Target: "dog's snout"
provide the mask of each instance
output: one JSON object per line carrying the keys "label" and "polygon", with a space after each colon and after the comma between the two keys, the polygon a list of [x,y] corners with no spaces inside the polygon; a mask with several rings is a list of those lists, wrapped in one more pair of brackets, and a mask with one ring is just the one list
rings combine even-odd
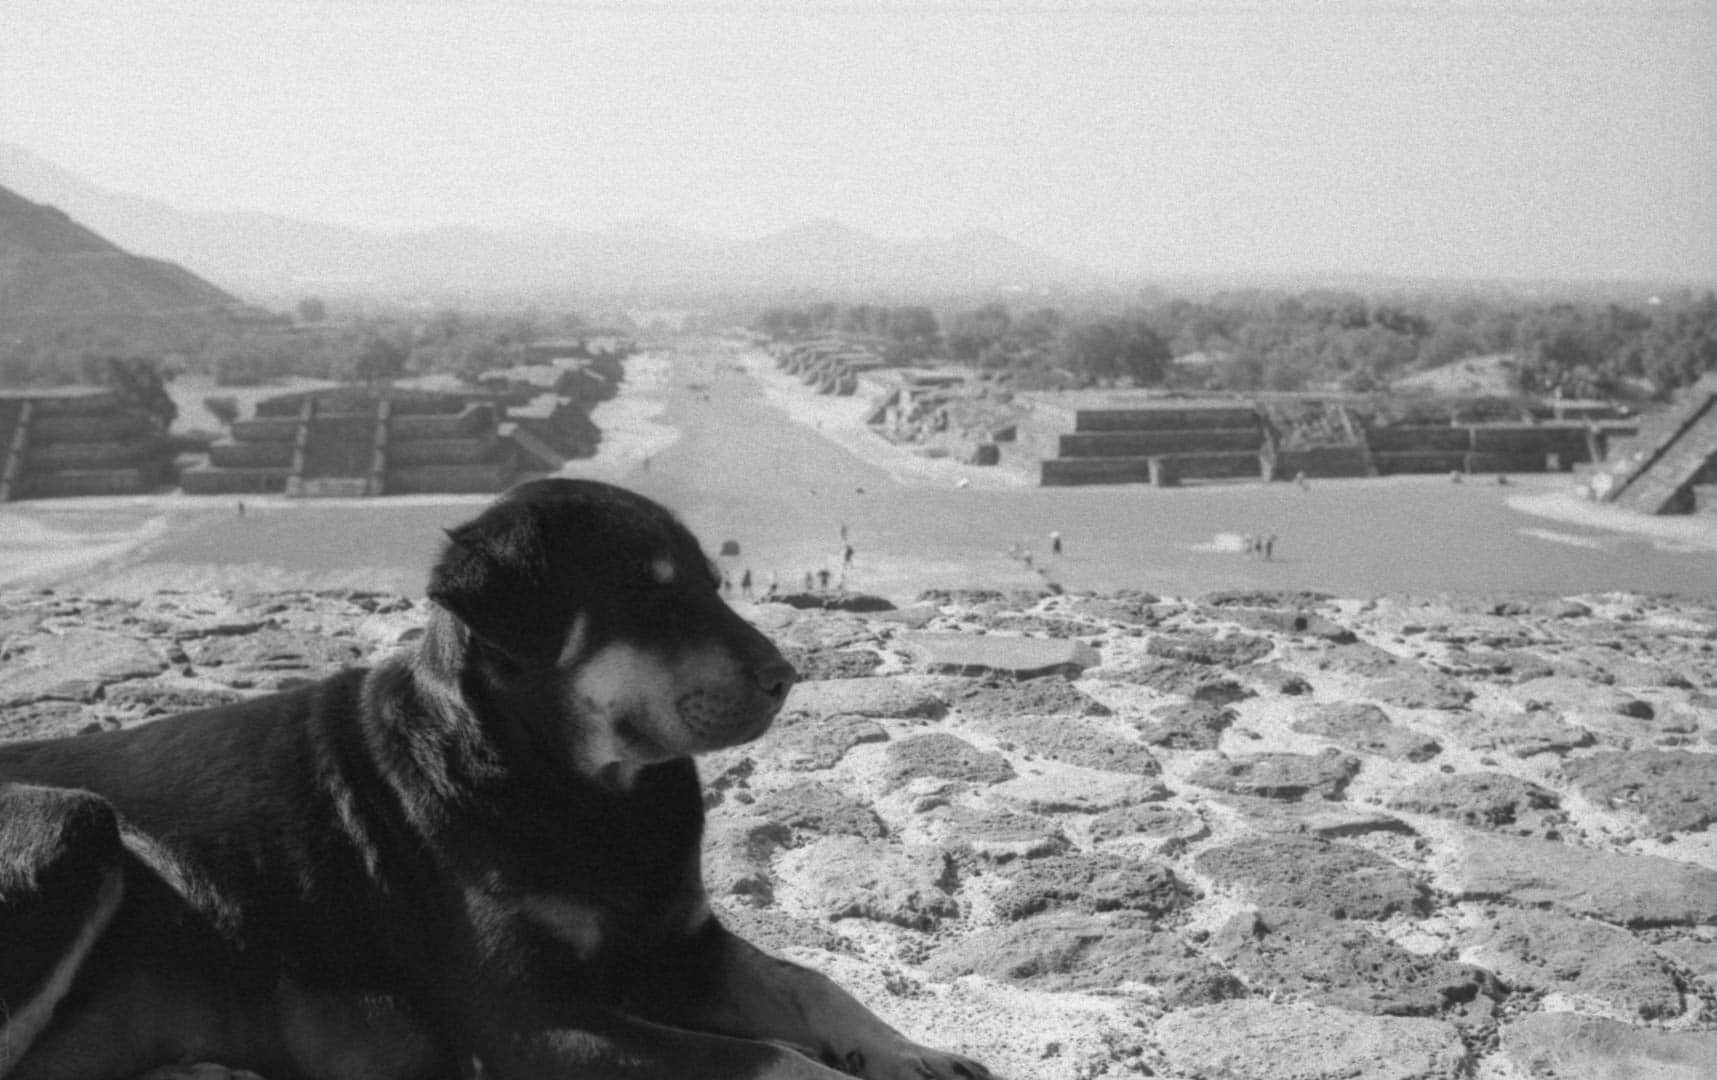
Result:
{"label": "dog's snout", "polygon": [[797,672],[788,662],[780,658],[775,658],[760,665],[756,672],[757,685],[777,709],[783,704],[789,690],[797,679]]}

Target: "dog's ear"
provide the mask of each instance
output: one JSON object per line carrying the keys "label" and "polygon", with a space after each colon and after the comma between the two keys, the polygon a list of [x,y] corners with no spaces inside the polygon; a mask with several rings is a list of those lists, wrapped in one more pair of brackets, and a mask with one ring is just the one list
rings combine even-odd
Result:
{"label": "dog's ear", "polygon": [[455,616],[475,638],[522,663],[542,662],[557,655],[564,620],[555,618],[556,583],[551,581],[539,523],[529,506],[504,504],[471,521],[447,532],[447,543],[430,576],[427,594],[432,601]]}

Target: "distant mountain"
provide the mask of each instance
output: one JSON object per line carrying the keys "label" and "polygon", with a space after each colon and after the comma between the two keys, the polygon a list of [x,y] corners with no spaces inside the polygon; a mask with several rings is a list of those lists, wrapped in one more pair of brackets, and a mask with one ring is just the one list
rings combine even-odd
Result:
{"label": "distant mountain", "polygon": [[962,294],[985,290],[1088,285],[1095,279],[1089,272],[987,230],[965,232],[949,238],[902,243],[885,240],[832,221],[812,222],[759,238],[738,241],[639,221],[602,231],[574,231],[540,225],[503,231],[462,227],[403,234],[379,233],[255,213],[193,213],[164,202],[111,192],[13,145],[0,143],[0,183],[40,202],[51,203],[125,247],[185,264],[224,286],[260,299],[291,299],[311,292],[435,296],[668,295],[788,291],[909,295]]}
{"label": "distant mountain", "polygon": [[36,203],[0,186],[0,320],[79,319],[210,311],[237,305],[233,297],[172,262],[129,254],[56,208]]}

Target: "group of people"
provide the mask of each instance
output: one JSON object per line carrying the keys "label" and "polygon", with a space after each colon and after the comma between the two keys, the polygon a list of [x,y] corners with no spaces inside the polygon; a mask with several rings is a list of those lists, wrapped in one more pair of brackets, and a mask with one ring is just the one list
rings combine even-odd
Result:
{"label": "group of people", "polygon": [[1274,549],[1277,538],[1275,533],[1262,533],[1243,535],[1243,544],[1245,552],[1249,557],[1257,557],[1267,561],[1273,560]]}

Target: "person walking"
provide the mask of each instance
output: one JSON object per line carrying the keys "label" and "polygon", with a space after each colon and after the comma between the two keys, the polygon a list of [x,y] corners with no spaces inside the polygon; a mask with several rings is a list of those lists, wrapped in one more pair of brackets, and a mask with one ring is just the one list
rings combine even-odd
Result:
{"label": "person walking", "polygon": [[1060,556],[1063,551],[1062,539],[1061,534],[1057,531],[1052,531],[1049,535],[1051,546],[1051,551],[1053,555]]}

